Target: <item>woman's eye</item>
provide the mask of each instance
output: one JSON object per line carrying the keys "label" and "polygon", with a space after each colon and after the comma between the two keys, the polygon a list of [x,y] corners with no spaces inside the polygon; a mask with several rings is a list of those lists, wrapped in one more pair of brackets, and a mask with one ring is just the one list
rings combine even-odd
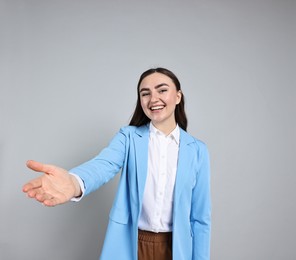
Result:
{"label": "woman's eye", "polygon": [[163,93],[167,91],[167,89],[163,89],[158,92]]}
{"label": "woman's eye", "polygon": [[145,92],[140,95],[143,97],[149,95],[149,93],[147,91],[145,94]]}

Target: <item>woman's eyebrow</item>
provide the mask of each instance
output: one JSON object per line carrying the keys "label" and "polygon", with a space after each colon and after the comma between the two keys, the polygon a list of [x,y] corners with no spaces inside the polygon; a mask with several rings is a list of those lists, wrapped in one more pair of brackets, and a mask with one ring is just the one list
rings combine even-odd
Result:
{"label": "woman's eyebrow", "polygon": [[153,88],[157,89],[163,86],[168,86],[169,88],[169,85],[165,83],[161,83],[157,85]]}
{"label": "woman's eyebrow", "polygon": [[139,91],[140,93],[144,91],[149,91],[151,89],[147,88],[143,88]]}
{"label": "woman's eyebrow", "polygon": [[[157,89],[163,86],[168,86],[169,88],[169,85],[165,83],[161,83],[157,85],[153,88]],[[143,88],[140,90],[140,94],[142,91],[150,91],[150,89],[148,88]]]}

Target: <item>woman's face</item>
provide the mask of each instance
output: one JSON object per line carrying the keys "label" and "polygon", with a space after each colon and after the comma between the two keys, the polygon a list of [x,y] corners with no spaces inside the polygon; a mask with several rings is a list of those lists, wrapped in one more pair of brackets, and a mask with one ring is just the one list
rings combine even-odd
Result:
{"label": "woman's face", "polygon": [[176,90],[176,87],[171,78],[161,73],[156,72],[156,73],[151,74],[143,79],[140,85],[139,90],[141,106],[143,110],[146,115],[151,121],[156,128],[165,132],[167,131],[171,131],[175,128],[176,124],[175,117],[174,113],[176,105],[180,103],[182,95],[181,92]]}

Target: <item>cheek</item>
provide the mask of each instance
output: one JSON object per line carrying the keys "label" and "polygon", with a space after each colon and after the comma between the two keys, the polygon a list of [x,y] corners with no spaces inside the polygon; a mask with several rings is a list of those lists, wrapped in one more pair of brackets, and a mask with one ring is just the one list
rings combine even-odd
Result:
{"label": "cheek", "polygon": [[171,96],[167,98],[166,101],[168,103],[172,105],[176,105],[178,102],[178,98],[175,96]]}
{"label": "cheek", "polygon": [[146,103],[148,103],[144,101],[146,100],[140,99],[140,103],[143,110],[147,109],[146,108]]}

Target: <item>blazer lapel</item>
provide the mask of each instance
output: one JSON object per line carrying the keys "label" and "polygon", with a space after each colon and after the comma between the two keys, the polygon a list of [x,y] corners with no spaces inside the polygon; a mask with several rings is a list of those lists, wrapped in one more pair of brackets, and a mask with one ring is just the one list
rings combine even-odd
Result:
{"label": "blazer lapel", "polygon": [[148,163],[148,153],[149,133],[149,129],[147,125],[139,127],[136,131],[136,133],[134,139],[135,149],[136,165],[137,179],[138,197],[140,204],[142,203],[142,199],[147,175]]}
{"label": "blazer lapel", "polygon": [[174,202],[177,203],[185,183],[190,175],[190,169],[192,162],[193,155],[193,151],[189,144],[193,142],[194,142],[194,140],[188,133],[181,129],[180,130],[180,144],[179,151],[176,178],[174,196]]}

